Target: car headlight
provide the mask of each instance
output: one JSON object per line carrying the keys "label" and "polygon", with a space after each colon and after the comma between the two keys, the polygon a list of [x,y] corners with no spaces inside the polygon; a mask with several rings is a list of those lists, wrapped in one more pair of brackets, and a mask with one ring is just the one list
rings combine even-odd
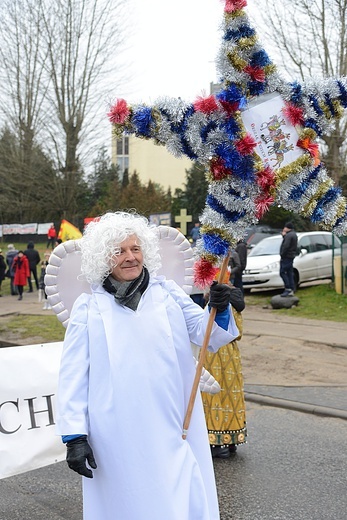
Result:
{"label": "car headlight", "polygon": [[279,260],[268,265],[263,267],[260,271],[262,272],[266,272],[279,271],[280,265],[280,264]]}

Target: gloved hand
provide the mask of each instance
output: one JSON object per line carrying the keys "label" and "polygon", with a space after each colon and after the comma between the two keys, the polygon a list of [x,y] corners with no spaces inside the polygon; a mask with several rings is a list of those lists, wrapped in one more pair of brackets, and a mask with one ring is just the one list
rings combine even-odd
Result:
{"label": "gloved hand", "polygon": [[211,285],[210,289],[209,306],[217,309],[217,312],[222,312],[227,309],[229,305],[231,297],[231,293],[232,289],[228,285],[224,284],[220,284],[215,281]]}
{"label": "gloved hand", "polygon": [[67,449],[67,453],[66,460],[68,464],[69,468],[84,476],[89,478],[93,478],[93,474],[91,470],[86,466],[86,459],[91,468],[96,469],[97,467],[94,457],[93,452],[87,440],[87,435],[82,436],[77,438],[66,443]]}

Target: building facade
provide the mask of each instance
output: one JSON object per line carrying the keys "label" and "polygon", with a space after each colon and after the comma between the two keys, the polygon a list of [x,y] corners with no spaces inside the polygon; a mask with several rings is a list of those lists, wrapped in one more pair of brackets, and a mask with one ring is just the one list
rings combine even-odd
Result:
{"label": "building facade", "polygon": [[113,137],[112,142],[112,162],[119,167],[120,177],[124,176],[124,172],[127,168],[130,176],[135,170],[140,178],[142,183],[146,184],[149,181],[160,184],[166,192],[170,187],[173,195],[176,188],[180,189],[184,189],[184,184],[186,180],[186,170],[190,169],[193,163],[187,157],[177,158],[168,152],[165,146],[156,145],[152,140],[145,140],[132,136],[124,135],[120,138]]}

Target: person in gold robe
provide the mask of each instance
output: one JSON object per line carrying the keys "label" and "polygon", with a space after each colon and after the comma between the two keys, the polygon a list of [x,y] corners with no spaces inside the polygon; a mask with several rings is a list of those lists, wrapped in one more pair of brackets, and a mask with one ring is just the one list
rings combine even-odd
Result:
{"label": "person in gold robe", "polygon": [[221,392],[214,394],[202,393],[202,397],[205,416],[212,456],[220,458],[227,458],[236,451],[237,445],[245,443],[247,434],[243,376],[240,351],[237,342],[242,338],[242,311],[245,306],[243,295],[239,288],[233,287],[231,294],[231,304],[239,335],[235,340],[220,348],[217,353],[207,352],[204,366],[221,386]]}

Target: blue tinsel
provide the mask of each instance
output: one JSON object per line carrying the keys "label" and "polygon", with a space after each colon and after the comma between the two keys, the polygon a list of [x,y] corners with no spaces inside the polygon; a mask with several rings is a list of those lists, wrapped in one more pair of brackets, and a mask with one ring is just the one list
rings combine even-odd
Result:
{"label": "blue tinsel", "polygon": [[242,93],[241,89],[239,89],[235,83],[231,83],[227,88],[222,90],[215,95],[217,99],[231,103],[233,103],[237,102],[239,105],[239,109],[242,109],[246,107],[247,103],[246,97]]}
{"label": "blue tinsel", "polygon": [[245,215],[246,211],[244,210],[240,212],[227,210],[213,195],[209,194],[206,199],[206,203],[215,211],[222,215],[228,222],[236,222]]}
{"label": "blue tinsel", "polygon": [[268,55],[265,51],[265,50],[262,49],[254,53],[250,61],[250,65],[253,67],[265,67],[265,66],[270,64],[272,62],[271,61]]}
{"label": "blue tinsel", "polygon": [[316,179],[321,169],[321,164],[320,164],[310,172],[306,179],[304,179],[302,183],[299,185],[294,187],[291,192],[288,198],[290,200],[299,200],[305,193],[309,186],[310,182],[311,182]]}
{"label": "blue tinsel", "polygon": [[341,225],[340,224],[347,220],[347,207],[344,213],[341,217],[337,219],[333,227],[333,229],[337,228]]}
{"label": "blue tinsel", "polygon": [[327,105],[333,117],[334,116],[336,115],[335,109],[333,105],[332,101],[329,95],[329,94],[326,93],[324,96],[326,105]]}
{"label": "blue tinsel", "polygon": [[200,135],[202,139],[203,142],[205,142],[207,138],[209,133],[211,130],[215,130],[217,127],[217,123],[214,121],[210,121],[208,124],[203,127],[200,131]]}
{"label": "blue tinsel", "polygon": [[324,115],[324,113],[320,106],[319,107],[319,103],[316,97],[311,95],[310,97],[309,95],[309,100],[313,107],[316,113],[320,116]]}
{"label": "blue tinsel", "polygon": [[235,165],[230,167],[234,175],[240,178],[247,183],[251,183],[255,182],[254,165],[254,161],[253,156],[247,155],[245,156],[241,156],[241,160]]}
{"label": "blue tinsel", "polygon": [[249,81],[247,84],[248,89],[251,96],[257,96],[261,94],[265,91],[266,84],[265,82],[253,81]]}
{"label": "blue tinsel", "polygon": [[180,134],[180,141],[182,145],[182,149],[184,154],[188,156],[192,161],[194,161],[198,159],[198,155],[192,149],[189,143],[186,138],[183,134]]}
{"label": "blue tinsel", "polygon": [[294,104],[300,104],[300,103],[302,99],[302,86],[296,81],[295,81],[291,83],[290,84],[292,88],[292,93],[290,99]]}
{"label": "blue tinsel", "polygon": [[135,112],[132,118],[133,123],[137,134],[142,136],[151,137],[151,124],[154,121],[152,115],[152,109],[148,107],[142,107]]}
{"label": "blue tinsel", "polygon": [[222,239],[220,236],[213,234],[202,234],[202,238],[206,251],[212,254],[226,256],[229,250],[230,245],[227,241]]}
{"label": "blue tinsel", "polygon": [[307,128],[311,128],[316,132],[318,136],[321,136],[322,134],[322,130],[321,128],[316,121],[312,118],[308,118],[308,119],[304,121],[303,126]]}
{"label": "blue tinsel", "polygon": [[321,222],[324,216],[324,210],[320,207],[316,207],[312,214],[310,220],[314,223],[316,223]]}
{"label": "blue tinsel", "polygon": [[345,88],[340,81],[337,81],[338,86],[341,93],[339,99],[343,107],[346,108],[347,106],[347,92]]}
{"label": "blue tinsel", "polygon": [[303,183],[295,187],[291,192],[288,198],[290,200],[295,200],[295,201],[299,200],[306,191],[309,185],[307,181],[304,181]]}
{"label": "blue tinsel", "polygon": [[229,195],[239,199],[240,200],[246,200],[248,196],[246,194],[242,196],[241,194],[234,189],[232,188],[231,187],[228,191],[228,193]]}
{"label": "blue tinsel", "polygon": [[229,142],[224,142],[217,146],[215,150],[215,154],[221,158],[224,162],[227,168],[232,169],[237,168],[241,161],[241,157],[237,150],[232,146],[231,142],[227,141]]}
{"label": "blue tinsel", "polygon": [[318,202],[315,209],[314,210],[311,217],[312,222],[318,222],[323,218],[324,214],[323,206],[337,199],[341,194],[341,188],[336,187],[332,187],[327,190],[327,191],[321,198]]}
{"label": "blue tinsel", "polygon": [[228,117],[230,118],[227,118],[225,122],[224,122],[220,125],[223,130],[225,131],[228,136],[230,140],[233,140],[235,137],[240,131],[240,127],[237,122],[233,117]]}
{"label": "blue tinsel", "polygon": [[255,35],[255,30],[248,25],[244,24],[245,25],[241,25],[238,29],[227,29],[224,34],[223,39],[227,41],[233,40],[237,41],[242,38],[246,38],[251,37]]}

